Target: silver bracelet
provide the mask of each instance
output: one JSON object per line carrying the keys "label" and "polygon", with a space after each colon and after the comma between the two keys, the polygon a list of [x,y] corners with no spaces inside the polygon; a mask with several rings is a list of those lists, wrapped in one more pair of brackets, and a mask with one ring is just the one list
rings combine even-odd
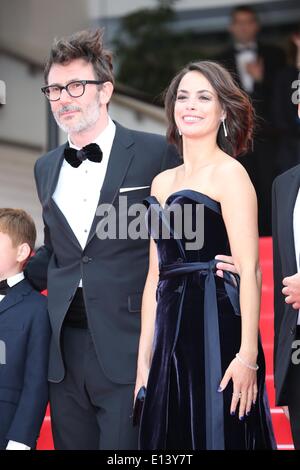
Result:
{"label": "silver bracelet", "polygon": [[236,353],[236,357],[240,363],[241,363],[248,368],[252,370],[258,371],[259,367],[256,363],[254,366],[247,363],[240,357],[239,353]]}

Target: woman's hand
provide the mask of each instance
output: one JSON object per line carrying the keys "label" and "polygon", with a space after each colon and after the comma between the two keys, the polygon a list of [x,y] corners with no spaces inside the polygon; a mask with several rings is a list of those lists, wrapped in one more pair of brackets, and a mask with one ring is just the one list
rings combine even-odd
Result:
{"label": "woman's hand", "polygon": [[[218,391],[221,392],[225,389],[231,379],[233,382],[233,391],[230,411],[230,415],[235,415],[238,404],[239,404],[239,419],[243,420],[245,416],[249,414],[251,410],[252,404],[255,404],[257,397],[258,390],[257,387],[257,376],[256,371],[251,369],[243,364],[236,358],[234,358],[228,367],[223,377]],[[241,354],[241,356],[248,364],[248,359]]]}

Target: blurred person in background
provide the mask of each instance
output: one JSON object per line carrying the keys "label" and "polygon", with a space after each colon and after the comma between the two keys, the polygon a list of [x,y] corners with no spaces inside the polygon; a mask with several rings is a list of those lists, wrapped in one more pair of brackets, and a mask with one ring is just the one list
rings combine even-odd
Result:
{"label": "blurred person in background", "polygon": [[256,135],[254,140],[253,151],[241,158],[241,162],[247,170],[257,192],[259,215],[259,229],[260,235],[271,235],[271,187],[275,171],[275,148],[273,144],[273,136],[270,124],[272,90],[275,74],[285,65],[285,57],[283,52],[280,48],[262,43],[258,37],[261,28],[256,11],[250,6],[244,5],[235,7],[231,14],[231,20],[229,29],[232,39],[232,44],[218,58],[229,70],[240,85],[252,100],[258,118],[257,122]]}
{"label": "blurred person in background", "polygon": [[300,77],[300,23],[296,30],[289,36],[288,47],[288,64],[278,74],[275,78],[274,89],[274,94],[272,102],[272,118],[277,135],[276,170],[277,175],[300,163],[300,120],[294,101],[291,96],[297,86],[297,81]]}

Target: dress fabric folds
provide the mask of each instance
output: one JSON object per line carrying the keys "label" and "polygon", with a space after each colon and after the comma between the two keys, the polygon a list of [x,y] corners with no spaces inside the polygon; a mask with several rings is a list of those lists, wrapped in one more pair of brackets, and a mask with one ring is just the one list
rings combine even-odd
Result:
{"label": "dress fabric folds", "polygon": [[[140,450],[165,450],[180,449],[184,450],[261,449],[276,449],[265,385],[265,362],[260,340],[258,347],[258,398],[249,415],[240,422],[238,415],[230,416],[230,407],[233,389],[231,381],[223,392],[217,391],[224,373],[240,347],[241,335],[241,318],[239,306],[238,277],[234,283],[231,275],[225,272],[223,279],[216,275],[216,254],[230,254],[229,242],[219,203],[206,195],[194,190],[182,190],[168,196],[164,209],[153,195],[144,201],[147,206],[147,222],[149,232],[157,244],[160,276],[157,291],[157,308],[152,360],[140,426],[139,445]],[[192,232],[197,233],[196,239],[191,238]]]}

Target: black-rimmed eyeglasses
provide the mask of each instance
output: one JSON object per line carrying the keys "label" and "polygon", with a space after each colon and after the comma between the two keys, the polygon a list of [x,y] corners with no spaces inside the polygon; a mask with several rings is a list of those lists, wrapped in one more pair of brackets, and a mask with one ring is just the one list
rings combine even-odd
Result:
{"label": "black-rimmed eyeglasses", "polygon": [[84,94],[85,90],[85,86],[88,84],[94,84],[98,85],[104,83],[104,81],[94,80],[75,80],[70,82],[64,86],[56,84],[42,87],[41,90],[45,95],[49,101],[57,101],[60,99],[62,90],[65,89],[70,96],[74,98],[80,97]]}

